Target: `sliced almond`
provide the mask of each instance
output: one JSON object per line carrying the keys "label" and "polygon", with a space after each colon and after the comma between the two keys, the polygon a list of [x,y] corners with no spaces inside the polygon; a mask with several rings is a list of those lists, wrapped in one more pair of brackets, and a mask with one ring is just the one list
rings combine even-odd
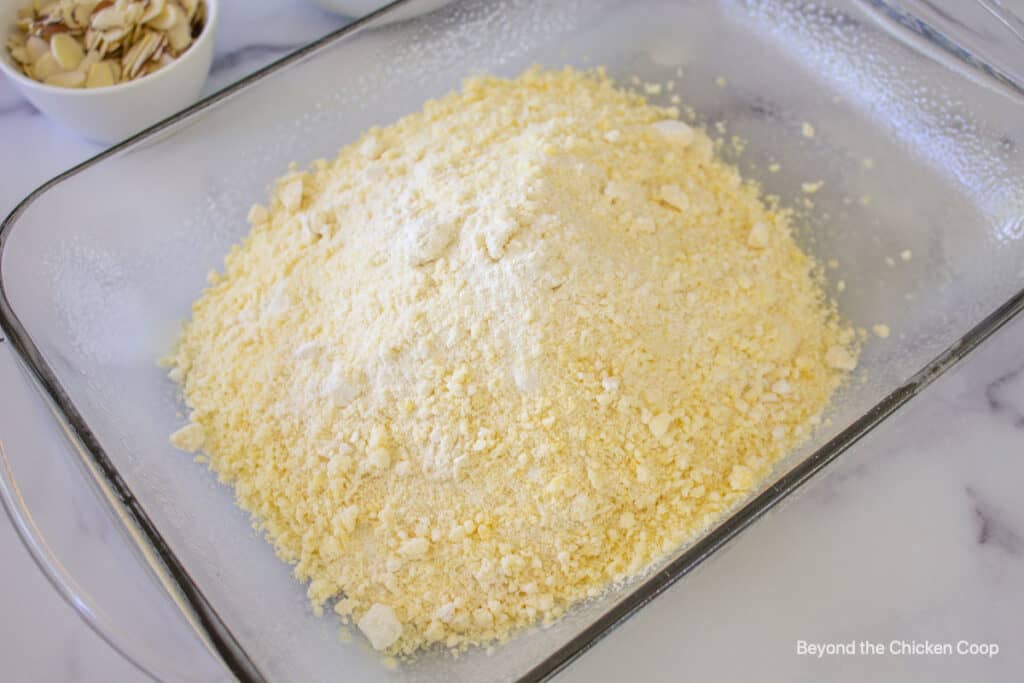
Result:
{"label": "sliced almond", "polygon": [[127,45],[132,45],[141,39],[141,35],[145,28],[142,24],[133,24],[126,37],[124,43]]}
{"label": "sliced almond", "polygon": [[61,4],[58,0],[53,2],[46,3],[37,9],[39,14],[49,16],[59,16],[61,11]]}
{"label": "sliced almond", "polygon": [[27,52],[32,63],[34,63],[45,54],[50,53],[50,48],[47,42],[36,36],[31,36],[26,40],[25,47]]}
{"label": "sliced almond", "polygon": [[85,88],[92,88],[112,86],[115,82],[115,75],[110,62],[104,61],[92,65],[89,69],[85,84]]}
{"label": "sliced almond", "polygon": [[200,0],[178,0],[184,10],[186,18],[189,22],[192,22],[200,8]]}
{"label": "sliced almond", "polygon": [[146,76],[156,72],[164,66],[159,60],[150,59],[152,60],[148,60],[141,71],[141,75]]}
{"label": "sliced almond", "polygon": [[121,59],[121,64],[126,80],[134,79],[140,72],[142,68],[159,47],[163,39],[161,35],[152,31],[147,31],[138,42],[131,46]]}
{"label": "sliced almond", "polygon": [[90,50],[85,56],[77,68],[79,70],[87,74],[93,65],[97,64],[102,58],[98,51]]}
{"label": "sliced almond", "polygon": [[100,49],[102,38],[102,32],[89,28],[84,35],[84,45],[87,50],[94,51],[92,50],[100,51]]}
{"label": "sliced almond", "polygon": [[18,62],[21,64],[31,64],[31,60],[25,47],[16,47],[10,49],[11,56]]}
{"label": "sliced almond", "polygon": [[121,27],[125,26],[125,15],[115,6],[109,6],[93,14],[90,25],[93,29],[104,31],[117,27]]}
{"label": "sliced almond", "polygon": [[51,40],[50,45],[51,51],[54,57],[63,70],[68,71],[76,69],[79,65],[84,57],[84,53],[80,44],[68,34],[62,33],[54,36]]}
{"label": "sliced almond", "polygon": [[80,88],[86,83],[86,76],[79,71],[70,71],[61,73],[53,74],[43,81],[48,85],[70,88]]}
{"label": "sliced almond", "polygon": [[25,47],[25,36],[21,33],[15,32],[8,35],[7,42],[8,49],[13,49],[17,47]]}
{"label": "sliced almond", "polygon": [[126,36],[127,32],[124,28],[114,28],[106,31],[91,31],[86,33],[86,47],[91,50],[97,50],[103,56],[111,53],[118,49],[122,44]]}
{"label": "sliced almond", "polygon": [[166,4],[166,0],[150,0],[146,3],[146,7],[140,18],[140,23],[148,23],[154,19],[163,12]]}
{"label": "sliced almond", "polygon": [[171,28],[166,34],[168,43],[174,53],[179,54],[183,52],[190,44],[192,40],[191,31],[189,26],[186,22],[182,21]]}
{"label": "sliced almond", "polygon": [[141,22],[141,17],[145,10],[145,1],[137,1],[135,2],[130,2],[122,6],[122,10],[124,14],[126,23],[131,24],[136,24]]}
{"label": "sliced almond", "polygon": [[62,23],[46,23],[39,26],[38,29],[37,35],[45,41],[49,42],[53,36],[62,33],[67,33],[70,29]]}
{"label": "sliced almond", "polygon": [[77,24],[74,17],[75,4],[62,4],[59,8],[59,12],[56,18],[58,18],[60,22],[66,25],[71,29],[77,28]]}
{"label": "sliced almond", "polygon": [[62,71],[61,67],[51,53],[47,52],[41,58],[32,64],[32,74],[33,78],[39,81],[44,81],[48,78]]}
{"label": "sliced almond", "polygon": [[153,19],[148,22],[149,26],[160,31],[168,31],[177,24],[184,22],[185,16],[181,8],[172,2],[166,2],[162,11]]}
{"label": "sliced almond", "polygon": [[84,28],[90,25],[91,21],[91,16],[94,10],[95,5],[91,3],[87,4],[79,4],[74,7],[71,14],[71,18],[76,28]]}

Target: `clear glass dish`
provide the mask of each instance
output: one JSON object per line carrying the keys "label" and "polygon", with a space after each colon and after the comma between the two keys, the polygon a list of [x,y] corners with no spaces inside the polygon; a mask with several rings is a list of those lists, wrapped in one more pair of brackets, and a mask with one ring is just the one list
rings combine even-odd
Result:
{"label": "clear glass dish", "polygon": [[[966,42],[1021,25],[997,3],[961,3],[955,16],[936,12],[933,3],[825,0],[813,4],[785,1],[466,0],[416,17],[417,2],[399,3],[410,19],[383,12],[333,34],[44,185],[6,219],[0,233],[0,322],[11,347],[75,449],[62,459],[4,451],[0,482],[6,505],[44,570],[103,635],[156,678],[202,680],[232,675],[243,680],[538,680],[558,670],[784,498],[1024,307],[1024,89],[988,40],[983,55]],[[167,351],[209,271],[247,230],[246,209],[288,165],[330,155],[372,124],[389,122],[481,70],[510,76],[533,64],[605,65],[620,80],[669,81],[704,122],[747,140],[746,152],[733,158],[743,171],[797,209],[803,245],[829,266],[826,278],[845,318],[865,328],[884,322],[893,334],[867,342],[856,377],[837,395],[828,420],[805,447],[782,462],[759,492],[703,536],[636,580],[575,609],[553,627],[526,632],[492,651],[473,650],[455,659],[437,651],[390,670],[360,642],[340,644],[337,620],[312,616],[303,590],[210,473],[170,447],[166,438],[180,422],[175,390],[154,362]],[[46,478],[77,462],[129,543],[117,562],[67,565],[34,522],[46,507]],[[196,647],[216,653],[225,669],[193,656]],[[807,207],[802,182],[825,181]],[[650,98],[667,105],[670,92]]]}

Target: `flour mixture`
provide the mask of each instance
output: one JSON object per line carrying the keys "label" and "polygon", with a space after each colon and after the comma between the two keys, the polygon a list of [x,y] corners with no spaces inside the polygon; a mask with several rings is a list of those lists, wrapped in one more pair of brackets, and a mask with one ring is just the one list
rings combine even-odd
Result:
{"label": "flour mixture", "polygon": [[355,622],[376,649],[405,655],[436,642],[453,649],[505,638],[520,627],[556,619],[574,603],[630,576],[698,534],[754,488],[778,459],[804,439],[856,358],[852,332],[842,326],[812,275],[813,264],[792,240],[786,214],[768,207],[732,167],[715,158],[713,141],[666,110],[616,88],[603,74],[531,69],[513,81],[483,76],[388,127],[372,129],[336,157],[280,178],[268,205],[251,208],[252,233],[227,256],[223,274],[213,274],[169,363],[191,411],[190,422],[171,438],[184,450],[201,450],[307,589],[318,612],[326,605]]}

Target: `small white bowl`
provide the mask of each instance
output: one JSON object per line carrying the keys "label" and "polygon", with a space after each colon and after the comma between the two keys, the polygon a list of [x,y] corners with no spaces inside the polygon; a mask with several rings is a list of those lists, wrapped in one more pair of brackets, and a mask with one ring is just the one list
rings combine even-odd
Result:
{"label": "small white bowl", "polygon": [[88,89],[74,89],[47,85],[28,78],[20,71],[6,47],[7,36],[15,25],[18,8],[26,5],[32,0],[0,0],[0,30],[4,31],[0,45],[0,68],[15,84],[24,96],[37,108],[55,121],[91,140],[103,143],[112,143],[132,135],[193,103],[199,95],[206,80],[212,62],[215,31],[218,17],[219,0],[206,0],[206,19],[201,33],[182,55],[158,71],[140,79],[107,87]]}
{"label": "small white bowl", "polygon": [[[357,18],[362,17],[390,4],[391,0],[311,0],[317,5],[327,11],[344,16]],[[431,12],[451,2],[451,0],[436,0],[422,1],[407,3],[406,6],[394,11],[385,23],[400,21]]]}
{"label": "small white bowl", "polygon": [[324,10],[344,16],[351,17],[362,17],[390,3],[386,0],[313,0],[313,2]]}

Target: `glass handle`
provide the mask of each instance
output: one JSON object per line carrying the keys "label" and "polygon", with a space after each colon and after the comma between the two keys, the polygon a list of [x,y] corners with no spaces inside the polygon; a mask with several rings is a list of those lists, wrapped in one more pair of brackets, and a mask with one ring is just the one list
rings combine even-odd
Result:
{"label": "glass handle", "polygon": [[883,15],[915,33],[967,63],[1002,82],[1018,92],[1024,94],[1024,20],[1019,12],[1024,8],[1024,3],[1015,11],[1006,0],[866,0]]}
{"label": "glass handle", "polygon": [[231,680],[225,669],[206,647],[146,563],[124,525],[104,502],[94,481],[68,450],[75,445],[53,427],[58,424],[26,369],[19,363],[11,346],[0,335],[0,385],[4,393],[4,408],[0,412],[0,500],[28,552],[56,590],[105,641],[153,679],[167,681],[208,681]]}
{"label": "glass handle", "polygon": [[1006,6],[1003,0],[975,0],[976,3],[981,6],[1010,31],[1016,37],[1020,47],[1024,47],[1024,20],[1012,10]]}

